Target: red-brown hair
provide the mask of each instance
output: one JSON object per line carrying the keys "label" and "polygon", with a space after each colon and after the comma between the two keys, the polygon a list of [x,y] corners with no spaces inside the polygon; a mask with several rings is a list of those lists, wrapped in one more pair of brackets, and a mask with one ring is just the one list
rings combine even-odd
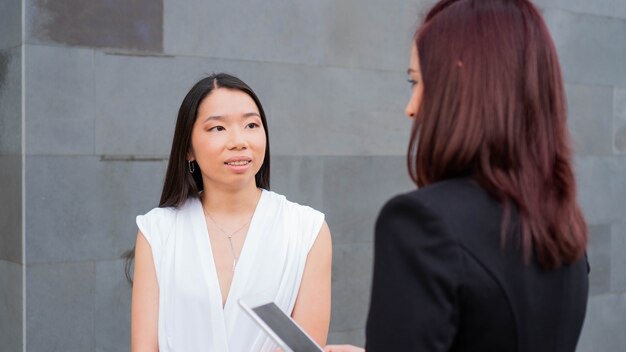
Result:
{"label": "red-brown hair", "polygon": [[521,242],[524,258],[528,259],[533,250],[542,266],[549,270],[571,263],[584,256],[587,240],[587,228],[576,198],[575,185],[566,119],[566,106],[561,73],[555,47],[539,11],[528,0],[442,0],[433,7],[415,36],[424,87],[423,96],[412,130],[408,156],[409,171],[414,182],[420,187],[448,178],[469,175],[504,205],[505,212],[502,227],[502,242],[504,246],[512,205],[518,210],[521,227]]}

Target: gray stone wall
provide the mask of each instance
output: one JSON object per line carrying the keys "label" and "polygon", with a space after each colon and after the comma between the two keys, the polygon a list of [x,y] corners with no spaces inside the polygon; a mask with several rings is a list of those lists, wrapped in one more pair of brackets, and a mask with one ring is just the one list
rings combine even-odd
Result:
{"label": "gray stone wall", "polygon": [[23,282],[24,262],[22,253],[23,245],[23,212],[22,205],[23,185],[22,106],[22,7],[19,1],[1,1],[0,6],[0,342],[0,351],[23,351],[23,315],[24,311],[23,296]]}
{"label": "gray stone wall", "polygon": [[[334,238],[333,293],[330,341],[362,344],[371,277],[373,224],[379,208],[390,196],[413,188],[405,170],[405,151],[411,122],[402,115],[409,90],[404,73],[408,60],[411,36],[421,11],[433,0],[318,0],[227,1],[223,2],[160,0],[115,1],[44,0],[6,0],[0,6],[0,190],[0,339],[3,351],[40,351],[54,348],[65,351],[120,351],[129,350],[130,290],[124,281],[121,253],[132,246],[137,232],[133,217],[157,206],[178,105],[191,85],[206,73],[223,71],[236,74],[256,90],[267,111],[272,155],[272,189],[325,212]],[[580,199],[590,226],[591,298],[579,351],[623,350],[626,339],[621,331],[626,324],[626,233],[626,13],[626,3],[612,0],[539,0],[558,48],[566,80]]]}

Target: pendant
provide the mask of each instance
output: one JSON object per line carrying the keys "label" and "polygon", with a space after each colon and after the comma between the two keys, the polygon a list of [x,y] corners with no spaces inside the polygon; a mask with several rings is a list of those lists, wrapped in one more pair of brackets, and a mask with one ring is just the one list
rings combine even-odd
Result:
{"label": "pendant", "polygon": [[231,250],[233,257],[233,264],[232,271],[235,272],[237,261],[237,257],[235,254],[234,246],[233,245],[232,241],[232,237],[228,237]]}

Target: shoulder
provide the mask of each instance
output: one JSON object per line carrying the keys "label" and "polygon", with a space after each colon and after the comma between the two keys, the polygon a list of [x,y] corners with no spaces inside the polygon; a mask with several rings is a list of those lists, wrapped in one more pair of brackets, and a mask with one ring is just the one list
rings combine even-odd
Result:
{"label": "shoulder", "polygon": [[437,182],[416,190],[400,195],[400,198],[404,196],[409,199],[414,199],[419,202],[436,207],[443,203],[456,200],[463,200],[469,198],[473,198],[480,194],[486,193],[485,191],[477,182],[470,178],[455,178]]}
{"label": "shoulder", "polygon": [[377,240],[395,240],[394,236],[399,237],[398,241],[416,243],[441,244],[458,246],[479,256],[490,255],[499,251],[500,247],[501,229],[504,209],[501,203],[493,197],[477,183],[469,178],[463,179],[454,179],[438,182],[418,190],[397,196],[390,200],[382,210],[377,223]]}
{"label": "shoulder", "polygon": [[324,219],[324,215],[322,212],[315,209],[309,206],[300,204],[289,200],[283,195],[272,191],[267,190],[263,190],[264,194],[268,199],[271,204],[277,205],[283,210],[291,215],[296,215],[301,217],[312,218],[319,218]]}
{"label": "shoulder", "polygon": [[146,213],[142,215],[137,215],[137,221],[148,224],[166,224],[174,220],[176,216],[180,209],[172,207],[155,207]]}
{"label": "shoulder", "polygon": [[139,229],[147,240],[153,245],[156,239],[162,239],[168,235],[174,227],[180,214],[188,214],[194,203],[199,200],[192,198],[179,207],[157,207],[152,209],[145,214],[136,217],[136,222]]}
{"label": "shoulder", "polygon": [[478,222],[488,222],[498,226],[502,210],[502,206],[477,183],[469,178],[458,178],[441,181],[411,192],[405,193],[394,197],[388,201],[382,209],[378,218],[377,227],[394,225],[400,227],[420,227],[426,234],[435,233],[440,234],[445,233],[454,237],[463,233],[470,228],[476,227]]}
{"label": "shoulder", "polygon": [[478,215],[485,212],[489,213],[502,211],[499,203],[483,188],[476,182],[470,178],[455,178],[434,183],[423,188],[396,196],[387,202],[383,209],[382,214],[392,211],[398,211],[398,208],[418,213],[428,217],[439,217],[445,219],[461,219]]}
{"label": "shoulder", "polygon": [[155,207],[144,214],[139,216],[146,218],[158,218],[169,217],[175,214],[178,210],[177,208],[171,207]]}
{"label": "shoulder", "polygon": [[395,196],[385,204],[378,217],[375,228],[375,261],[382,265],[394,265],[399,270],[410,270],[424,277],[435,275],[445,276],[449,282],[458,282],[456,274],[451,273],[458,271],[462,262],[463,252],[459,238],[462,234],[451,227],[445,206],[451,202],[461,199],[454,194],[453,190],[461,190],[466,187],[465,181],[443,181],[414,191]]}
{"label": "shoulder", "polygon": [[321,212],[311,207],[287,200],[285,196],[279,194],[271,191],[264,190],[264,196],[268,198],[267,204],[270,210],[275,210],[271,216],[280,218],[280,222],[284,227],[285,236],[294,239],[303,246],[302,248],[307,254],[320,234],[321,238],[330,240],[330,232],[325,222],[325,215]]}

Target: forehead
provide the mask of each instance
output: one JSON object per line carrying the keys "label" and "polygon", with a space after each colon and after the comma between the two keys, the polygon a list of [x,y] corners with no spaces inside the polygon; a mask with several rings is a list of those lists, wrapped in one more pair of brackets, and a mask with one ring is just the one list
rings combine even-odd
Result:
{"label": "forehead", "polygon": [[412,45],[409,66],[407,72],[410,76],[411,74],[420,75],[421,73],[418,56],[417,49],[415,42]]}
{"label": "forehead", "polygon": [[239,114],[245,114],[251,112],[258,112],[258,107],[252,98],[246,93],[236,89],[222,88],[218,88],[214,90],[201,101],[198,111],[200,115],[216,114],[220,115]]}
{"label": "forehead", "polygon": [[411,68],[415,68],[419,63],[417,52],[417,48],[415,43],[413,43],[411,49],[410,64]]}

